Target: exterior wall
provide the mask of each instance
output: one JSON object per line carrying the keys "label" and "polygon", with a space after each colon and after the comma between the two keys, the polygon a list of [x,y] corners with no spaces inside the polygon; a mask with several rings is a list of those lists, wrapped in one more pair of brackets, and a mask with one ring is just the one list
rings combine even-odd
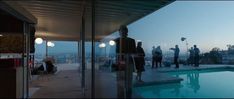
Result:
{"label": "exterior wall", "polygon": [[[0,76],[1,80],[0,85],[1,89],[0,90],[0,98],[22,98],[23,96],[23,72],[22,68],[23,68],[20,61],[22,59],[14,59],[10,58],[12,59],[0,59],[1,66],[0,71]],[[17,60],[19,61],[16,61]]]}
{"label": "exterior wall", "polygon": [[[24,22],[16,18],[5,12],[0,9],[0,34],[4,36],[0,36],[0,79],[1,77],[0,84],[0,98],[21,98],[25,97],[26,93],[26,70],[23,70],[23,66],[27,66],[26,60],[26,56],[25,54],[23,58],[22,55],[25,51],[24,33],[30,33],[26,31],[24,31]],[[35,35],[31,35],[32,38]],[[19,56],[14,56],[17,54]],[[23,74],[25,74],[24,76],[23,78]],[[24,84],[22,83],[25,82]],[[25,89],[24,91],[22,90]]]}
{"label": "exterior wall", "polygon": [[23,89],[22,91],[23,87],[22,84],[23,86],[23,67],[19,67],[17,68],[16,69],[16,98],[20,98],[23,97]]}

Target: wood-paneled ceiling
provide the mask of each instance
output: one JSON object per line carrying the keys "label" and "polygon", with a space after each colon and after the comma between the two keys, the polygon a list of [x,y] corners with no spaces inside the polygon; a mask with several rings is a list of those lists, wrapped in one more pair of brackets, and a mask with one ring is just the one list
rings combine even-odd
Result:
{"label": "wood-paneled ceiling", "polygon": [[[38,21],[36,27],[36,36],[39,37],[50,40],[62,40],[75,41],[79,40],[80,36],[81,28],[81,18],[84,11],[86,27],[86,39],[90,41],[91,27],[91,2],[88,0],[63,0],[53,1],[55,0],[49,1],[45,0],[41,1],[37,0],[27,1],[14,1],[24,8],[37,18]],[[120,25],[127,25],[138,20],[143,17],[173,2],[175,0],[95,0],[95,12],[96,40],[99,40],[108,35],[114,32],[118,29]]]}

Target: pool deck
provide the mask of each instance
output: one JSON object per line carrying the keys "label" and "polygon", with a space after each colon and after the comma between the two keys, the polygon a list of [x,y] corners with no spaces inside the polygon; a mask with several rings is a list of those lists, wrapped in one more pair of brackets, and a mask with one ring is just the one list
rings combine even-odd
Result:
{"label": "pool deck", "polygon": [[[87,69],[86,80],[86,94],[84,97],[82,94],[81,83],[80,85],[81,80],[81,76],[78,70],[76,69],[79,67],[72,67],[72,68],[64,70],[61,69],[57,74],[48,76],[49,79],[41,79],[33,81],[32,86],[32,88],[36,88],[34,94],[30,97],[33,98],[85,98],[90,98],[91,92],[91,81],[90,76],[91,78],[91,73],[89,69]],[[194,70],[199,69],[207,69],[228,68],[234,68],[234,65],[201,65],[200,67],[184,66],[180,65],[182,66],[178,69],[175,69],[174,66],[168,67],[163,67],[155,69],[151,69],[149,65],[145,67],[146,71],[142,74],[143,83],[139,83],[135,81],[135,77],[136,75],[135,73],[133,78],[134,83],[134,87],[140,87],[155,84],[174,83],[179,82],[183,79],[177,77],[173,77],[165,72],[176,71]],[[116,84],[116,76],[115,72],[109,72],[105,71],[97,70],[95,74],[96,79],[95,80],[95,94],[96,98],[117,98],[116,96],[117,91]],[[140,98],[135,93],[133,97],[138,98],[136,97]]]}

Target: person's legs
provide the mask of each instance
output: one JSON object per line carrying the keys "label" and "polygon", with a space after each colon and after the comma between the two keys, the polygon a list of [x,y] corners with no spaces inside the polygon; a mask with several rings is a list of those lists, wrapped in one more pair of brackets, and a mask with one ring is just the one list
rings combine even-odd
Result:
{"label": "person's legs", "polygon": [[174,62],[176,66],[176,68],[179,68],[178,57],[174,57]]}
{"label": "person's legs", "polygon": [[197,56],[197,68],[199,65],[199,56]]}
{"label": "person's legs", "polygon": [[135,80],[139,81],[140,79],[140,75],[141,75],[139,71],[137,71],[137,79]]}
{"label": "person's legs", "polygon": [[156,66],[157,60],[157,59],[158,58],[154,57],[154,62]]}
{"label": "person's legs", "polygon": [[139,71],[140,70],[137,70],[137,74],[136,78],[137,82],[139,79],[139,74],[140,76]]}
{"label": "person's legs", "polygon": [[195,56],[194,58],[194,65],[196,68],[197,64],[197,60]]}
{"label": "person's legs", "polygon": [[161,65],[162,61],[162,57],[161,56],[159,60],[160,66],[161,67],[162,67],[162,63]]}
{"label": "person's legs", "polygon": [[176,66],[176,57],[174,57],[174,63]]}
{"label": "person's legs", "polygon": [[179,68],[179,65],[178,58],[177,56],[176,63],[176,67]]}
{"label": "person's legs", "polygon": [[154,61],[155,61],[153,56],[152,59],[152,68],[154,68]]}
{"label": "person's legs", "polygon": [[197,56],[196,55],[194,59],[195,61],[195,66],[198,67],[199,65],[199,57]]}
{"label": "person's legs", "polygon": [[142,82],[141,76],[142,78],[142,72],[140,71],[137,72],[138,79],[135,79],[139,82]]}
{"label": "person's legs", "polygon": [[193,56],[192,59],[192,65],[195,66],[195,61],[196,63],[195,59],[195,56]]}
{"label": "person's legs", "polygon": [[189,58],[187,60],[188,65],[191,65],[191,56],[189,56]]}
{"label": "person's legs", "polygon": [[125,97],[124,93],[125,95],[125,90],[124,92],[125,88],[124,86],[125,76],[125,72],[123,71],[118,71],[116,72],[117,76],[117,97],[120,98],[124,98]]}
{"label": "person's legs", "polygon": [[139,72],[139,81],[142,82],[142,72]]}
{"label": "person's legs", "polygon": [[158,68],[158,64],[159,60],[158,62],[158,57],[155,58],[156,64],[156,68]]}
{"label": "person's legs", "polygon": [[126,81],[125,79],[126,83],[125,82],[126,86],[126,98],[131,98],[132,96],[132,80],[133,74],[132,76],[133,71],[133,67],[134,65],[133,64],[129,64],[129,66],[127,66],[126,75]]}

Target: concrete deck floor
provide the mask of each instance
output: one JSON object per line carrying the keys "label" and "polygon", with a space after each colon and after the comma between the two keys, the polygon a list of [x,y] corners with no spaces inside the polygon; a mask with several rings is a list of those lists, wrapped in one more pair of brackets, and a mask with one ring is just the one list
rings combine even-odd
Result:
{"label": "concrete deck floor", "polygon": [[[37,80],[32,81],[31,86],[30,84],[31,89],[35,89],[30,91],[35,91],[35,93],[30,97],[33,98],[90,98],[91,84],[91,75],[90,69],[87,69],[86,76],[86,94],[84,97],[82,93],[81,82],[81,76],[78,70],[78,65],[73,65],[63,64],[59,69],[58,73],[54,75],[44,75],[40,77],[39,76]],[[145,66],[146,70],[143,74],[143,79],[145,83],[135,86],[140,86],[150,84],[149,82],[154,82],[173,79],[178,80],[178,78],[169,78],[172,76],[168,76],[165,72],[172,71],[189,70],[198,69],[215,68],[234,67],[233,65],[201,65],[200,67],[182,66],[178,69],[175,69],[174,66],[169,67],[165,67],[154,69],[149,68],[151,67],[146,67]],[[116,98],[116,84],[115,73],[111,72],[106,72],[98,70],[96,71],[95,88],[95,97],[100,98]]]}

